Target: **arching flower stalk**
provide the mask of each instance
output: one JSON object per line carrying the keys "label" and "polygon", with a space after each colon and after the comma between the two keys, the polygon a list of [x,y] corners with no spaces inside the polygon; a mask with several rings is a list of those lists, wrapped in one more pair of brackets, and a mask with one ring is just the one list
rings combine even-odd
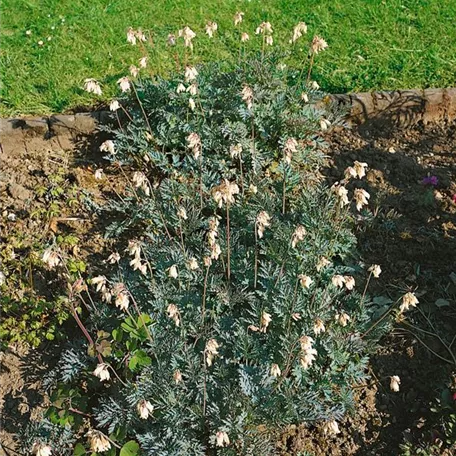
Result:
{"label": "arching flower stalk", "polygon": [[265,211],[261,211],[258,215],[256,219],[254,228],[255,240],[255,246],[254,269],[254,287],[255,289],[257,284],[258,270],[258,238],[262,239],[266,227],[269,227],[271,218],[269,214]]}
{"label": "arching flower stalk", "polygon": [[315,35],[311,43],[309,51],[310,59],[309,67],[306,81],[306,85],[308,85],[310,80],[312,70],[314,62],[314,57],[320,52],[326,49],[328,46],[327,42],[322,38],[316,35]]}
{"label": "arching flower stalk", "polygon": [[241,192],[243,196],[244,194],[243,176],[242,155],[242,144],[238,143],[239,144],[233,145],[230,148],[230,155],[232,159],[236,159],[237,158],[239,159],[240,175],[240,180]]}
{"label": "arching flower stalk", "polygon": [[213,189],[213,196],[214,200],[218,203],[219,208],[221,208],[224,202],[226,205],[226,216],[227,220],[226,225],[227,253],[227,277],[229,281],[231,273],[230,260],[230,204],[235,203],[234,195],[239,194],[239,189],[238,185],[234,182],[230,182],[225,178],[222,183],[218,186]]}
{"label": "arching flower stalk", "polygon": [[282,214],[285,214],[286,206],[286,177],[287,165],[291,166],[292,158],[293,154],[296,153],[298,144],[295,138],[288,138],[285,143],[283,150],[283,183],[282,206]]}

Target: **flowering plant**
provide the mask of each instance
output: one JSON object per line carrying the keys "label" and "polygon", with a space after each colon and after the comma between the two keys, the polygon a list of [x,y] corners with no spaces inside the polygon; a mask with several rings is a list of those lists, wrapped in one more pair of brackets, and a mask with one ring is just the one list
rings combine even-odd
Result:
{"label": "flowering plant", "polygon": [[[324,143],[319,134],[340,119],[315,86],[301,79],[301,72],[282,67],[276,55],[261,55],[228,70],[218,63],[196,68],[190,65],[170,79],[143,80],[120,87],[128,94],[113,107],[128,110],[128,122],[120,125],[100,148],[126,179],[126,192],[103,209],[114,219],[107,234],[127,241],[107,259],[114,269],[92,278],[90,292],[79,283],[70,287],[70,302],[90,296],[84,323],[74,312],[90,348],[75,344],[65,352],[53,379],[57,398],[47,415],[52,423],[74,428],[80,451],[112,454],[128,445],[130,454],[159,455],[205,455],[274,454],[273,431],[276,427],[298,422],[321,423],[328,436],[339,431],[337,422],[353,404],[352,387],[365,379],[369,351],[388,321],[371,327],[371,307],[365,291],[359,295],[354,284],[359,269],[346,265],[355,243],[350,227],[350,202],[346,180],[364,177],[366,164],[356,162],[342,182],[328,190],[318,170],[325,162]],[[369,193],[355,188],[352,201],[359,212],[368,204]],[[257,31],[269,46],[273,31],[269,23],[263,23]],[[323,39],[312,43],[312,58],[326,47]],[[189,47],[194,36],[184,28],[181,35]],[[381,268],[373,265],[369,277],[378,277]],[[218,29],[212,23],[208,29],[209,37]],[[52,446],[52,442],[41,439],[38,444]],[[58,455],[71,451],[61,446]]]}

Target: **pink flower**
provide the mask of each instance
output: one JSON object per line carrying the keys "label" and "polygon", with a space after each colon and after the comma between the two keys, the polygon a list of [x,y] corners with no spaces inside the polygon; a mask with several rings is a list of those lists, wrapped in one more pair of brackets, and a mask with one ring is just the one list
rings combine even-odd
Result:
{"label": "pink flower", "polygon": [[423,178],[422,183],[423,185],[427,185],[434,186],[434,187],[438,185],[438,177],[433,175],[434,176],[427,176]]}
{"label": "pink flower", "polygon": [[456,204],[456,195],[455,193],[452,197],[452,201]]}

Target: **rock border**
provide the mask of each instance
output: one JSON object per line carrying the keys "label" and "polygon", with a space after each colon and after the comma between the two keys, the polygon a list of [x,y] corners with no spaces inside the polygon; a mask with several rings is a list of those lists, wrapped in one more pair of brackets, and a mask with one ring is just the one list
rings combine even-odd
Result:
{"label": "rock border", "polygon": [[[348,110],[347,120],[352,124],[380,128],[406,128],[417,123],[448,122],[456,119],[456,88],[439,89],[407,90],[369,92],[353,94],[335,95],[330,95],[330,99],[340,108]],[[20,135],[25,139],[31,136],[40,136],[48,139],[53,137],[68,136],[73,137],[84,136],[94,133],[100,125],[107,125],[114,121],[113,113],[109,111],[95,111],[70,115],[58,115],[20,118],[8,118],[0,119],[0,143],[9,137]]]}

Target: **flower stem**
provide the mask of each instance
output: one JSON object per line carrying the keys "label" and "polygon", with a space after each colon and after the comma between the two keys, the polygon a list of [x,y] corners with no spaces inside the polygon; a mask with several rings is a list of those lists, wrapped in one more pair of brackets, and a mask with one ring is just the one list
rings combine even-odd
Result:
{"label": "flower stem", "polygon": [[231,272],[230,263],[230,221],[229,208],[229,204],[228,201],[226,207],[227,225],[226,229],[227,243],[227,274],[228,282],[230,279]]}
{"label": "flower stem", "polygon": [[208,277],[210,266],[209,264],[207,267],[205,276],[204,281],[203,291],[202,304],[202,324],[204,324],[206,307],[207,286]]}
{"label": "flower stem", "polygon": [[254,226],[255,242],[255,250],[254,269],[254,287],[256,290],[257,285],[258,269],[258,238],[257,229],[257,225],[256,221]]}
{"label": "flower stem", "polygon": [[311,73],[314,61],[314,53],[311,54],[311,55],[309,67],[307,76],[306,81],[306,86],[307,86],[310,80]]}
{"label": "flower stem", "polygon": [[144,118],[148,127],[150,133],[152,134],[152,130],[147,116],[143,107],[142,102],[141,102],[136,89],[134,83],[132,83],[131,86],[132,87],[141,110]]}

